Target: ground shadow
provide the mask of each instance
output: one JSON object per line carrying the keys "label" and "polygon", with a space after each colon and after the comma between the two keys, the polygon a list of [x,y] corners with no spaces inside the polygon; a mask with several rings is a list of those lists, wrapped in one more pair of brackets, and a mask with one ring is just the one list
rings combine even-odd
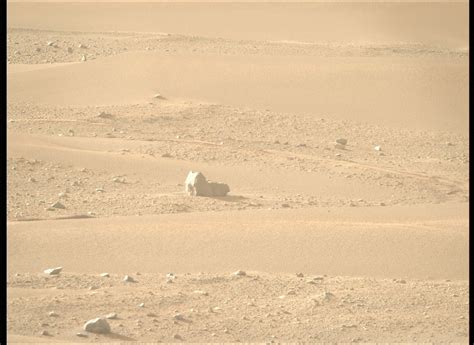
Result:
{"label": "ground shadow", "polygon": [[228,196],[223,196],[219,197],[215,196],[210,198],[223,201],[232,202],[238,202],[249,199],[247,198],[242,196],[236,195],[226,195]]}
{"label": "ground shadow", "polygon": [[115,333],[109,333],[104,335],[104,336],[112,339],[127,341],[135,341],[137,340],[126,336]]}

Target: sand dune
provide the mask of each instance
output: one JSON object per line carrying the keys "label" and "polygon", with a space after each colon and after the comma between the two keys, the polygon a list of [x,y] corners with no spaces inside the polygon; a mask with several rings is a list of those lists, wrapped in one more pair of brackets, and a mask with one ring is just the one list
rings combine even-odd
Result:
{"label": "sand dune", "polygon": [[[338,58],[316,58],[216,57],[166,56],[154,53],[128,53],[86,63],[24,73],[8,76],[8,100],[63,105],[102,105],[144,103],[158,92],[172,98],[209,101],[291,113],[302,113],[331,118],[348,119],[378,124],[421,129],[441,129],[467,133],[468,93],[467,60],[438,59]],[[38,89],[37,85],[49,85]]]}
{"label": "sand dune", "polygon": [[[428,211],[430,220],[421,220],[414,215],[425,208],[382,208],[365,211],[363,221],[360,215],[349,210],[334,209],[322,210],[254,211],[224,212],[217,214],[188,214],[153,217],[141,217],[88,220],[72,220],[14,223],[10,223],[9,244],[8,248],[10,255],[9,272],[38,272],[44,267],[65,266],[69,272],[79,273],[140,271],[147,272],[226,272],[238,268],[269,272],[294,272],[301,271],[312,274],[347,275],[392,278],[397,277],[467,279],[468,267],[467,209],[460,215],[457,207],[431,206]],[[447,218],[437,216],[441,210],[449,214]],[[50,248],[46,253],[43,249],[44,245]],[[35,261],[28,260],[30,256],[35,257]],[[54,237],[54,245],[49,243]]]}

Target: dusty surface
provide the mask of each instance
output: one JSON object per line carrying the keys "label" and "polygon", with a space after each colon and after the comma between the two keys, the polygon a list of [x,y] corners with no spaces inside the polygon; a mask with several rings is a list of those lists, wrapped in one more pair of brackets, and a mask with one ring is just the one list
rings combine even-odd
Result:
{"label": "dusty surface", "polygon": [[[398,342],[434,341],[439,342],[464,342],[468,331],[468,289],[464,283],[445,281],[428,281],[388,279],[353,278],[334,276],[307,276],[300,278],[295,275],[267,274],[249,271],[247,276],[236,277],[229,274],[181,274],[171,283],[167,283],[165,274],[133,275],[138,283],[123,283],[119,274],[104,278],[97,275],[75,274],[71,273],[48,279],[39,275],[24,274],[9,278],[8,291],[10,314],[22,314],[22,319],[9,317],[8,330],[28,334],[49,330],[54,340],[85,342],[101,341],[198,342],[368,342],[392,341],[396,338]],[[117,320],[108,320],[114,332],[107,336],[90,335],[85,339],[74,335],[82,330],[80,326],[92,317],[105,315],[117,312]],[[59,316],[48,316],[52,310]]]}
{"label": "dusty surface", "polygon": [[[221,4],[214,6],[199,4],[8,4],[8,207],[8,333],[10,342],[331,342],[468,342],[468,226],[469,180],[467,4]],[[230,184],[230,195],[218,198],[190,197],[184,193],[184,180],[189,170],[202,171],[208,179]],[[76,337],[85,321],[116,311],[119,319],[110,321],[113,334]],[[42,270],[60,265],[65,268],[58,277],[45,277]],[[125,274],[133,276],[138,283],[122,283]],[[340,138],[348,139],[344,148],[334,144]],[[235,277],[232,272],[245,269],[247,276]],[[169,271],[178,277],[171,283],[166,282]],[[237,31],[245,17],[248,30]],[[258,20],[262,13],[270,14],[266,23]],[[280,25],[283,13],[288,19],[285,26]]]}

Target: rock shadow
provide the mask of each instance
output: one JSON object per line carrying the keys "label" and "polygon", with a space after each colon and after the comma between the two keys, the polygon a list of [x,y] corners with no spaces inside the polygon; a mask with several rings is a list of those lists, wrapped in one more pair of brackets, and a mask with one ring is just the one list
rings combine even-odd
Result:
{"label": "rock shadow", "polygon": [[232,202],[238,202],[243,201],[249,199],[245,197],[237,195],[228,195],[226,196],[213,196],[208,198],[210,198],[223,201]]}
{"label": "rock shadow", "polygon": [[109,334],[104,334],[105,337],[117,340],[128,341],[136,341],[136,339],[115,333],[107,333]]}

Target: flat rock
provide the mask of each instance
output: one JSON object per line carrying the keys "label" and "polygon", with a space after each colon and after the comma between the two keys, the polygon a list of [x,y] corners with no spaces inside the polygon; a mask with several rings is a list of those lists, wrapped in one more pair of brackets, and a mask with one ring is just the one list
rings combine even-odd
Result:
{"label": "flat rock", "polygon": [[235,272],[232,274],[235,276],[245,276],[247,275],[245,271],[239,270]]}
{"label": "flat rock", "polygon": [[205,291],[199,290],[195,290],[194,293],[197,294],[201,295],[208,296],[208,293]]}
{"label": "flat rock", "polygon": [[343,138],[338,138],[340,139],[336,139],[336,143],[343,145],[346,145],[347,143],[347,139]]}
{"label": "flat rock", "polygon": [[44,270],[44,274],[45,273],[49,275],[57,275],[61,273],[59,272],[61,272],[63,268],[61,267],[57,267],[55,268],[51,268]]}
{"label": "flat rock", "polygon": [[106,315],[105,318],[110,319],[117,319],[118,315],[115,313],[110,313]]}

